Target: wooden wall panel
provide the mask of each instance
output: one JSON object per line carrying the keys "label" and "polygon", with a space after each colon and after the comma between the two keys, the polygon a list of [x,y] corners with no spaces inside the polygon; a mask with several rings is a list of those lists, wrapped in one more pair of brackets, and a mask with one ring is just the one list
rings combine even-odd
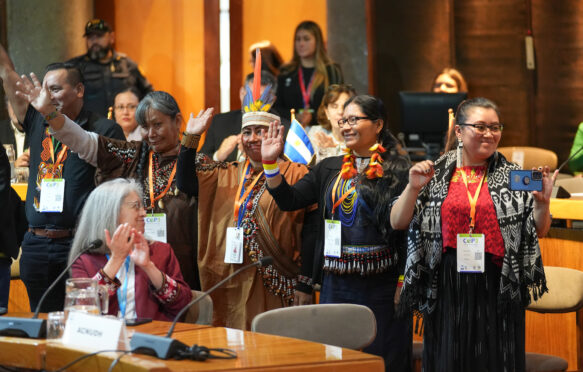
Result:
{"label": "wooden wall panel", "polygon": [[398,132],[399,128],[397,93],[402,90],[421,91],[429,91],[432,80],[437,71],[451,64],[450,35],[450,0],[387,1],[376,0],[373,5],[375,13],[374,28],[376,33],[375,48],[376,57],[373,63],[376,74],[376,93],[386,104],[389,116],[389,124],[393,132]]}
{"label": "wooden wall panel", "polygon": [[537,89],[535,97],[537,113],[534,124],[536,130],[535,145],[551,149],[558,154],[560,163],[567,158],[578,125],[583,119],[583,1],[566,1],[552,2],[541,0],[533,0],[533,26],[537,63]]}
{"label": "wooden wall panel", "polygon": [[506,124],[500,145],[527,145],[525,133],[530,132],[527,118],[529,107],[528,93],[526,88],[528,84],[528,76],[525,64],[524,39],[526,14],[524,0],[455,0],[454,7],[455,39],[457,65],[469,82],[469,93],[471,97],[482,96],[491,99],[499,105],[501,113],[501,121]]}

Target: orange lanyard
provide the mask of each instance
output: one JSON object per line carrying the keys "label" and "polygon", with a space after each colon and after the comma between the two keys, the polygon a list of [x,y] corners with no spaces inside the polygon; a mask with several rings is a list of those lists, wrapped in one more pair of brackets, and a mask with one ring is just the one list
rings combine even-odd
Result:
{"label": "orange lanyard", "polygon": [[55,175],[55,171],[62,162],[63,158],[66,153],[68,146],[66,145],[62,145],[62,149],[61,150],[57,156],[57,160],[55,163],[55,151],[52,139],[52,135],[48,134],[49,139],[50,153],[53,165],[52,172],[51,172],[54,179]]}
{"label": "orange lanyard", "polygon": [[355,191],[355,186],[353,186],[347,191],[335,202],[335,199],[338,188],[339,182],[341,178],[341,174],[339,174],[336,180],[332,190],[332,200],[333,206],[332,211],[332,215],[334,215],[335,210],[351,193]]}
{"label": "orange lanyard", "polygon": [[249,187],[247,188],[242,196],[240,196],[245,182],[245,177],[250,166],[249,158],[245,162],[238,189],[236,196],[236,200],[234,206],[234,221],[236,221],[238,228],[239,220],[239,213],[241,205],[246,199],[253,188],[259,180],[263,174],[262,170],[254,179]]}
{"label": "orange lanyard", "polygon": [[466,187],[468,197],[470,204],[470,233],[472,232],[475,226],[475,222],[476,206],[480,191],[486,177],[486,172],[481,180],[473,197],[471,196],[468,185],[467,177],[463,169],[460,167],[460,172],[462,176],[463,181]]}
{"label": "orange lanyard", "polygon": [[149,151],[149,170],[148,174],[149,178],[149,190],[151,206],[152,214],[154,210],[154,203],[158,200],[162,198],[168,191],[171,185],[176,172],[177,162],[176,159],[172,170],[167,184],[164,190],[156,197],[154,197],[153,174],[153,151]]}

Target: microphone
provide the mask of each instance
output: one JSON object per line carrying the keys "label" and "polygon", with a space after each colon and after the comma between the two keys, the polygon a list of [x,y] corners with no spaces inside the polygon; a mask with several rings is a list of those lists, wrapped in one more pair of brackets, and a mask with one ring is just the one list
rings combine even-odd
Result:
{"label": "microphone", "polygon": [[45,291],[39,301],[34,314],[32,318],[4,317],[0,317],[0,336],[6,336],[42,339],[46,337],[46,319],[38,319],[41,306],[47,296],[51,291],[68,271],[73,264],[81,255],[101,246],[104,242],[100,239],[96,239],[89,244],[88,246],[81,250]]}
{"label": "microphone", "polygon": [[[553,185],[553,188],[551,196],[553,198],[569,198],[572,196],[571,195],[566,189],[559,185]],[[556,169],[560,171],[570,160],[571,160],[578,154],[583,150],[583,146],[582,146],[566,160]]]}
{"label": "microphone", "polygon": [[[157,357],[161,359],[180,358],[192,348],[179,341],[172,339],[171,336],[176,324],[183,314],[193,305],[197,303],[228,281],[242,272],[252,267],[261,267],[269,265],[273,262],[273,257],[266,256],[254,263],[243,266],[227,277],[216,284],[200,296],[194,299],[181,310],[176,316],[165,337],[135,332],[130,341],[131,352],[136,353],[145,354]],[[198,360],[206,360],[209,353],[204,351],[196,355],[195,354],[193,359]]]}

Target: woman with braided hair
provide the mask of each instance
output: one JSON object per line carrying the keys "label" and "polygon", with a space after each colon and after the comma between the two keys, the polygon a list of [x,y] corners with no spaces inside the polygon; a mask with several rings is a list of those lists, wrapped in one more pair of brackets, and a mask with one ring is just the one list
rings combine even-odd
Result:
{"label": "woman with braided hair", "polygon": [[[183,118],[177,103],[171,95],[162,91],[154,91],[146,95],[137,107],[135,116],[138,123],[146,133],[143,140],[127,142],[106,137],[85,130],[67,118],[63,121],[53,120],[50,124],[55,138],[77,153],[79,157],[97,168],[96,179],[97,184],[116,178],[133,178],[143,187],[143,204],[147,212],[145,234],[148,239],[170,243],[177,258],[185,280],[192,289],[200,289],[198,274],[196,247],[197,233],[193,226],[197,226],[197,205],[194,197],[178,192],[175,178],[177,158],[180,147],[179,133]],[[50,105],[50,101],[43,98],[46,87],[33,87],[31,83],[29,98],[33,106]],[[211,118],[212,108],[200,113],[196,119],[191,113],[191,121],[207,121]]]}

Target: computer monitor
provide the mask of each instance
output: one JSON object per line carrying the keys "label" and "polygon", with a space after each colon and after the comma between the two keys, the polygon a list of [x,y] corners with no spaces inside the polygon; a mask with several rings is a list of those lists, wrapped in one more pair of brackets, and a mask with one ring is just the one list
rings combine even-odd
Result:
{"label": "computer monitor", "polygon": [[467,97],[467,93],[456,93],[452,94],[444,93],[418,92],[407,92],[401,91],[399,96],[401,115],[401,130],[405,135],[405,141],[408,148],[424,148],[427,153],[426,159],[435,159],[439,153],[443,148],[448,127],[448,109],[451,108],[456,111],[459,104]]}

